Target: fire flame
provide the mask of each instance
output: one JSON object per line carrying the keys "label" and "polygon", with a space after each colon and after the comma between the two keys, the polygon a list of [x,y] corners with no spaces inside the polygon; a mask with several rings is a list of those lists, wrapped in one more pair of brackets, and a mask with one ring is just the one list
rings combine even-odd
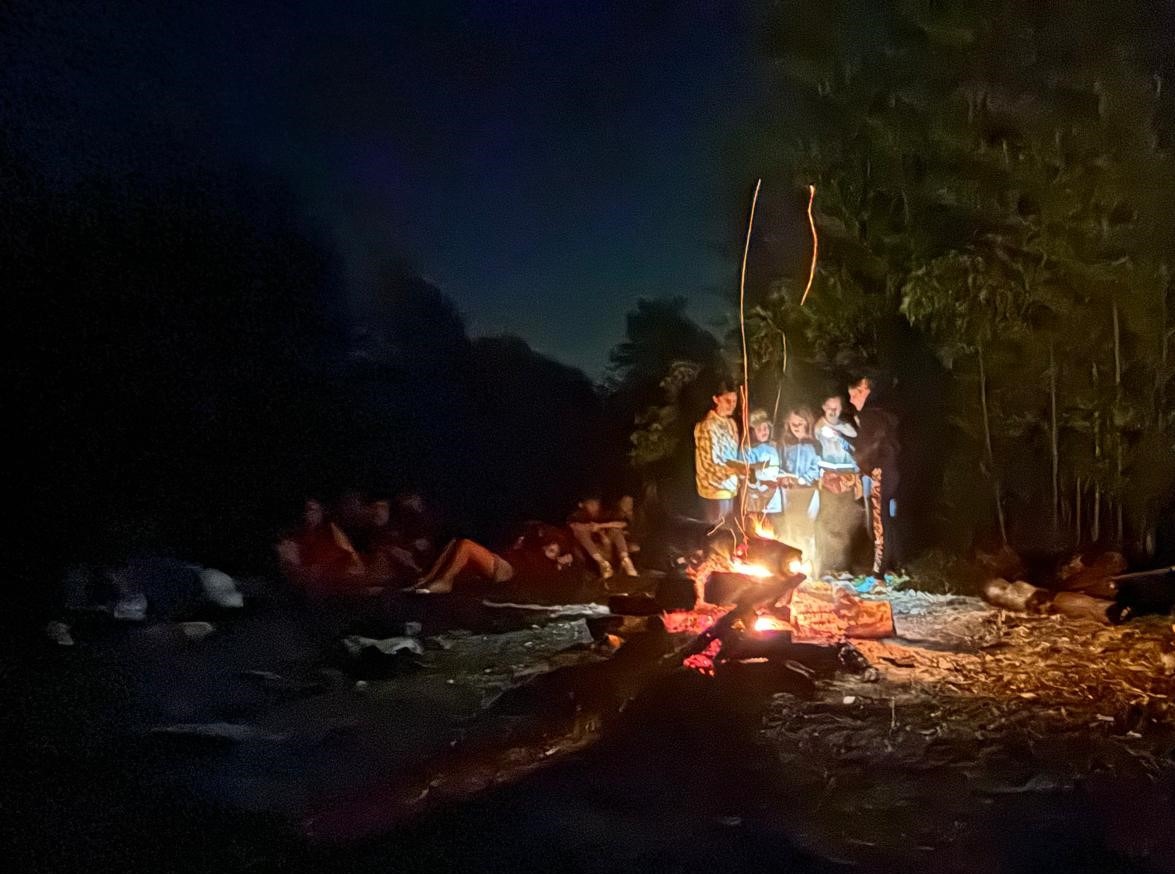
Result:
{"label": "fire flame", "polygon": [[766,632],[788,630],[789,625],[777,617],[770,614],[761,614],[756,617],[753,624],[753,630],[756,632]]}
{"label": "fire flame", "polygon": [[766,578],[772,576],[772,572],[764,566],[746,562],[740,559],[736,559],[731,566],[733,572],[747,576],[759,578]]}

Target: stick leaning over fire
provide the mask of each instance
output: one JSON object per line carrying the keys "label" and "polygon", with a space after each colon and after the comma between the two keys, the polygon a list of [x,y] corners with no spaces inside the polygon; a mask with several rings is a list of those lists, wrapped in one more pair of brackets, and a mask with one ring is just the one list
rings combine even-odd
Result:
{"label": "stick leaning over fire", "polygon": [[804,574],[786,574],[752,582],[740,592],[734,607],[711,626],[665,659],[680,661],[705,650],[713,640],[724,638],[738,621],[751,619],[759,609],[774,604],[794,591],[806,578]]}

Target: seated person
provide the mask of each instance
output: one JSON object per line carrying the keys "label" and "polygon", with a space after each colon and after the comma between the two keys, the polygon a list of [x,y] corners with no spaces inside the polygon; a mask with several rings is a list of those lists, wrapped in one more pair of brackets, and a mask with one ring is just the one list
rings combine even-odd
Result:
{"label": "seated person", "polygon": [[625,494],[618,498],[606,521],[621,522],[625,524],[624,532],[629,554],[632,555],[640,552],[640,545],[635,538],[639,524],[636,511],[634,496]]}
{"label": "seated person", "polygon": [[362,555],[369,572],[369,577],[372,585],[401,584],[417,579],[423,572],[410,543],[399,529],[392,525],[390,501],[377,499],[368,506],[369,525]]}
{"label": "seated person", "polygon": [[442,594],[451,592],[455,583],[463,579],[477,579],[498,583],[517,580],[526,584],[540,584],[571,566],[574,557],[565,548],[557,531],[540,523],[531,523],[505,555],[499,555],[470,539],[458,539],[450,542],[427,574],[421,578],[414,590],[421,593]]}
{"label": "seated person", "polygon": [[568,518],[567,524],[576,542],[597,566],[602,579],[607,580],[614,575],[611,559],[617,560],[628,577],[639,576],[631,560],[625,534],[626,525],[623,521],[609,520],[602,514],[600,498],[588,496],[579,502],[577,511]]}
{"label": "seated person", "polygon": [[337,525],[327,519],[321,502],[315,499],[306,499],[302,526],[277,544],[280,565],[284,574],[309,594],[324,595],[343,593],[355,593],[365,588],[367,584],[364,565],[348,538]]}
{"label": "seated person", "polygon": [[439,543],[443,542],[440,536],[442,525],[438,515],[418,491],[402,492],[396,499],[395,515],[393,526],[403,540],[405,548],[411,552],[417,565],[423,568],[432,565],[438,556]]}

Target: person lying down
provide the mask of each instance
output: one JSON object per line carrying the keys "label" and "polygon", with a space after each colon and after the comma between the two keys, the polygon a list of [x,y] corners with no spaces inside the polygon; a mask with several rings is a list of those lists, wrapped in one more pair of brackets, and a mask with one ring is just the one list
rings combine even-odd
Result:
{"label": "person lying down", "polygon": [[500,555],[469,539],[462,538],[450,541],[433,565],[411,590],[421,594],[445,594],[453,591],[454,585],[466,581],[484,581],[498,583],[513,581],[526,585],[543,585],[572,565],[573,557],[558,530],[541,523],[529,523],[507,552]]}

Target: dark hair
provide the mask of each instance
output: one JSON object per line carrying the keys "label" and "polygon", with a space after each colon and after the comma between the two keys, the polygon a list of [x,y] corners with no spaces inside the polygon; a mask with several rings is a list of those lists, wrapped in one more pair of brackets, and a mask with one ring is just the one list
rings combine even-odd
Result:
{"label": "dark hair", "polygon": [[715,397],[720,395],[733,392],[737,393],[740,387],[739,383],[725,376],[717,381],[713,395]]}
{"label": "dark hair", "polygon": [[876,382],[874,378],[870,376],[861,376],[850,383],[851,387],[859,386],[863,384],[871,391],[875,390]]}

